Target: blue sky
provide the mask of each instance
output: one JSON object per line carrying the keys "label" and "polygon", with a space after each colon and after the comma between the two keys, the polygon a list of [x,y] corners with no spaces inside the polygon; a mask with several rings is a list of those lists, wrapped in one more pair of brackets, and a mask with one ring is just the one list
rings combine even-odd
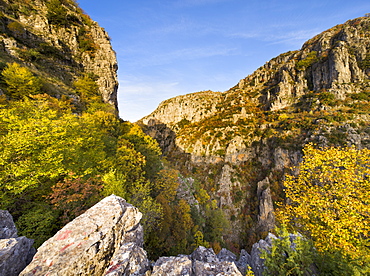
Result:
{"label": "blue sky", "polygon": [[226,91],[273,57],[291,50],[298,50],[306,40],[327,29],[351,19],[370,13],[370,0],[332,0],[328,1],[322,0],[170,0],[78,0],[80,7],[104,28],[109,34],[112,40],[112,45],[117,54],[118,64],[119,90],[118,94],[120,115],[123,119],[133,122],[151,113],[161,101],[179,95],[205,90]]}

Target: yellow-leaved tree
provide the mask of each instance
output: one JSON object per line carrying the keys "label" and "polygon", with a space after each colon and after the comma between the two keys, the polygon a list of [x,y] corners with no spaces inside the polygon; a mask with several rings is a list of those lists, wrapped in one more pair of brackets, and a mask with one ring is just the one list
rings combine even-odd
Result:
{"label": "yellow-leaved tree", "polygon": [[3,79],[6,85],[6,94],[10,97],[14,99],[21,99],[25,96],[39,94],[41,91],[42,84],[39,78],[33,75],[33,74],[28,68],[20,66],[19,64],[14,62],[15,63],[8,63],[6,68],[1,73]]}
{"label": "yellow-leaved tree", "polygon": [[369,250],[370,210],[370,149],[358,149],[354,147],[340,148],[333,147],[325,148],[316,148],[310,143],[304,148],[304,158],[299,167],[299,174],[295,176],[287,176],[284,185],[288,203],[277,210],[277,216],[281,223],[291,226],[312,239],[316,248],[321,252],[340,252],[344,257],[354,261],[360,261],[362,265],[369,265],[370,248]]}

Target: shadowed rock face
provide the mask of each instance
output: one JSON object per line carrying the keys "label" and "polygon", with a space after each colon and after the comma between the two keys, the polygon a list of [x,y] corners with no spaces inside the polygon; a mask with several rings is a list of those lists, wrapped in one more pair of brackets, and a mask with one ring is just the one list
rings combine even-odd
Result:
{"label": "shadowed rock face", "polygon": [[25,237],[18,237],[17,230],[12,217],[8,211],[0,210],[0,275],[9,276],[15,276],[19,274],[30,262],[36,250],[32,247],[34,241]]}
{"label": "shadowed rock face", "polygon": [[2,210],[0,210],[0,239],[6,239],[13,238],[17,238],[17,230],[14,223],[13,219],[11,215],[8,211]]}

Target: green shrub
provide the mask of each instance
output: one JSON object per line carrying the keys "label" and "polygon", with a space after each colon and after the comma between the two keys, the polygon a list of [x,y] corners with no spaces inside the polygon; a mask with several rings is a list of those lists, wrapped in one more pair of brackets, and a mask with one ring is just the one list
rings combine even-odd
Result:
{"label": "green shrub", "polygon": [[351,94],[350,97],[355,100],[368,101],[370,101],[370,92],[366,91],[358,93],[354,94]]}
{"label": "green shrub", "polygon": [[367,54],[367,55],[363,60],[359,62],[359,67],[364,70],[369,69],[370,69],[370,54]]}
{"label": "green shrub", "polygon": [[31,62],[39,60],[41,57],[41,55],[37,50],[33,49],[17,49],[17,52],[20,58],[26,61]]}
{"label": "green shrub", "polygon": [[87,31],[86,28],[83,27],[79,30],[78,35],[78,40],[79,48],[81,51],[82,52],[87,52],[91,54],[93,56],[98,46],[96,45],[90,32]]}
{"label": "green shrub", "polygon": [[39,247],[45,240],[53,235],[60,226],[58,222],[58,211],[54,210],[50,205],[40,203],[22,215],[17,219],[15,223],[19,230],[19,234],[35,240],[34,247]]}
{"label": "green shrub", "polygon": [[68,26],[67,10],[62,4],[60,0],[51,0],[51,1],[47,3],[48,12],[47,13],[47,18],[50,24],[58,26]]}
{"label": "green shrub", "polygon": [[335,106],[336,102],[335,103],[335,98],[334,94],[331,93],[326,91],[324,91],[318,94],[318,98],[322,104],[330,106]]}
{"label": "green shrub", "polygon": [[16,21],[14,21],[10,23],[7,26],[8,30],[16,36],[21,36],[25,33],[25,29],[24,29],[23,25]]}
{"label": "green shrub", "polygon": [[311,51],[307,56],[307,57],[301,60],[296,63],[296,68],[299,70],[304,70],[309,67],[313,65],[312,64],[318,61],[317,52],[315,51]]}
{"label": "green shrub", "polygon": [[271,252],[264,250],[261,255],[265,260],[264,265],[266,267],[262,274],[266,276],[272,275],[277,276],[300,275],[305,275],[305,273],[310,273],[310,267],[313,263],[315,252],[310,241],[302,237],[298,233],[293,241],[292,241],[288,232],[285,227],[277,229],[278,238],[273,240],[272,243]]}

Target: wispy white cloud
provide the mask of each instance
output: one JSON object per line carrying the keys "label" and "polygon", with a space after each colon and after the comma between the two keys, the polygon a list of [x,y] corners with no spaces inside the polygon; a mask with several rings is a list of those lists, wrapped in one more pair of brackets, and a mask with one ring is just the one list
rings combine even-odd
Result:
{"label": "wispy white cloud", "polygon": [[187,18],[183,17],[179,17],[175,21],[171,21],[170,24],[164,24],[160,26],[155,26],[157,27],[153,29],[149,29],[150,35],[154,35],[158,36],[159,35],[163,37],[164,36],[173,34],[186,33],[195,29],[199,29],[200,26],[196,24]]}
{"label": "wispy white cloud", "polygon": [[272,33],[264,38],[267,41],[271,43],[269,44],[285,44],[294,45],[298,43],[302,43],[309,39],[313,37],[321,31],[318,30],[300,30],[296,31],[292,31],[284,33],[276,33],[274,34]]}
{"label": "wispy white cloud", "polygon": [[241,38],[243,39],[256,38],[261,36],[262,35],[257,32],[253,31],[245,32],[243,32],[239,31],[241,32],[236,32],[228,34],[226,35],[233,38]]}
{"label": "wispy white cloud", "polygon": [[275,30],[279,28],[275,27],[267,28],[257,31],[232,33],[228,36],[235,38],[250,39],[256,39],[268,42],[270,44],[284,44],[295,45],[299,42],[303,42],[311,38],[317,34],[321,32],[321,31],[317,29],[299,30],[287,31],[285,32],[281,30]]}
{"label": "wispy white cloud", "polygon": [[169,60],[184,59],[186,60],[191,59],[196,59],[215,56],[225,56],[232,55],[236,50],[236,48],[229,48],[221,45],[219,46],[197,47],[185,48],[174,51],[164,55],[164,58],[171,59]]}

